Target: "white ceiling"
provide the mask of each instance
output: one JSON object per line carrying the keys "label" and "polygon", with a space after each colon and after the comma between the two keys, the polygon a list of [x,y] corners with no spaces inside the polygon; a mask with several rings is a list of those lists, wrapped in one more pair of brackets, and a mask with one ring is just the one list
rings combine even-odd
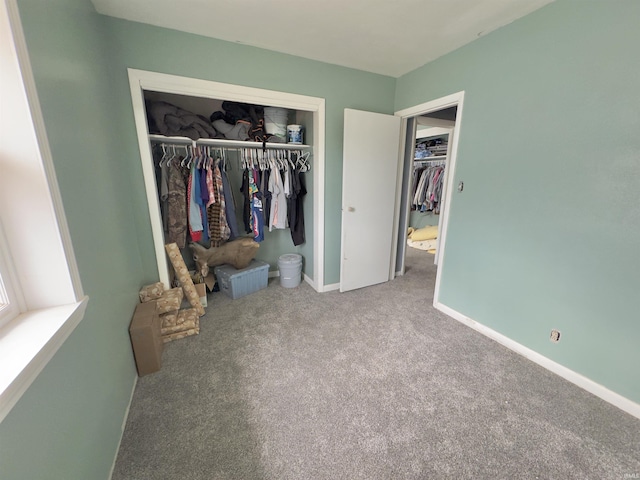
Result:
{"label": "white ceiling", "polygon": [[375,73],[398,77],[523,16],[549,3],[554,0],[272,0],[92,0],[98,12],[107,15],[263,48]]}

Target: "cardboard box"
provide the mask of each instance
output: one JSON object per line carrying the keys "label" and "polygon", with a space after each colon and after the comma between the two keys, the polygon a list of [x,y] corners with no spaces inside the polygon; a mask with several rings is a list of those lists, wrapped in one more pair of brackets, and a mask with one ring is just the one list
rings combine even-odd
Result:
{"label": "cardboard box", "polygon": [[207,297],[207,288],[205,283],[196,283],[198,284],[194,284],[194,286],[200,298],[200,301],[203,307],[207,307],[208,306]]}
{"label": "cardboard box", "polygon": [[163,343],[161,335],[161,321],[157,309],[157,300],[144,303],[137,304],[129,329],[134,355],[139,376],[143,376],[160,370],[161,366],[161,359],[163,348]]}
{"label": "cardboard box", "polygon": [[213,292],[215,287],[216,281],[213,271],[209,271],[211,272],[204,278],[204,282],[209,292]]}

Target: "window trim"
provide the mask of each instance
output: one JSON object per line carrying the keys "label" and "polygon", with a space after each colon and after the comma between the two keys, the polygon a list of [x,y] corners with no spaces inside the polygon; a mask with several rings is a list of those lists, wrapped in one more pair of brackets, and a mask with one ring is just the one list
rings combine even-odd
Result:
{"label": "window trim", "polygon": [[17,277],[15,273],[15,268],[9,254],[8,247],[3,225],[0,218],[0,330],[19,315],[26,310],[24,299],[21,291],[18,287]]}

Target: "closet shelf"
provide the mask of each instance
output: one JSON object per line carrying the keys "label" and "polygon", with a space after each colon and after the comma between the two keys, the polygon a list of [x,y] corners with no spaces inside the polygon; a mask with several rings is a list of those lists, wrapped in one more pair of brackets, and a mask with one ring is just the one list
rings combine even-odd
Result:
{"label": "closet shelf", "polygon": [[420,161],[424,161],[426,162],[431,161],[442,160],[446,160],[447,156],[445,155],[441,155],[439,156],[433,156],[422,158],[414,158],[414,162]]}
{"label": "closet shelf", "polygon": [[[252,141],[241,141],[221,139],[201,138],[196,140],[186,137],[179,137],[175,136],[171,137],[157,134],[149,134],[150,141],[158,143],[185,144],[185,145],[192,144],[213,146],[231,148],[253,148],[262,149],[263,143]],[[267,142],[265,145],[267,149],[276,149],[297,150],[313,148],[309,145],[282,143],[271,143]]]}

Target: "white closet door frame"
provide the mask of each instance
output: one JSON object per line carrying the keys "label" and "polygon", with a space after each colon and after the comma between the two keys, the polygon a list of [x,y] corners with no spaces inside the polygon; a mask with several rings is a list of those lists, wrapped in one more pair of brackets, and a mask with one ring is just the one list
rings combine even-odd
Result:
{"label": "white closet door frame", "polygon": [[[461,91],[444,97],[398,111],[394,113],[403,119],[403,131],[406,131],[406,125],[407,119],[451,107],[457,106],[456,120],[453,132],[453,140],[449,148],[451,153],[447,159],[447,166],[444,204],[441,213],[441,227],[439,233],[439,242],[437,252],[437,268],[433,305],[439,304],[439,297],[441,278],[442,273],[446,267],[444,260],[444,256],[446,249],[446,241],[451,199],[454,190],[453,186],[462,118],[465,91]],[[409,190],[410,176],[403,185],[402,174],[403,162],[399,162],[399,174],[397,185],[396,218],[395,226],[399,225],[400,216],[407,213],[407,205],[401,205],[401,194],[404,189]],[[397,245],[399,235],[395,234],[392,256],[392,263],[396,260]],[[404,256],[401,265],[392,265],[391,272],[404,271]],[[401,159],[405,158],[404,151],[406,147],[406,142],[401,142]]]}
{"label": "white closet door frame", "polygon": [[324,278],[324,214],[325,154],[325,99],[321,98],[222,83],[134,69],[128,69],[132,102],[151,223],[159,279],[169,288],[169,268],[164,247],[164,235],[156,185],[151,146],[149,141],[143,91],[147,90],[198,97],[220,99],[313,112],[313,173],[314,183],[313,206],[314,225],[313,252],[313,279],[305,275],[305,279],[317,292],[325,291]]}

